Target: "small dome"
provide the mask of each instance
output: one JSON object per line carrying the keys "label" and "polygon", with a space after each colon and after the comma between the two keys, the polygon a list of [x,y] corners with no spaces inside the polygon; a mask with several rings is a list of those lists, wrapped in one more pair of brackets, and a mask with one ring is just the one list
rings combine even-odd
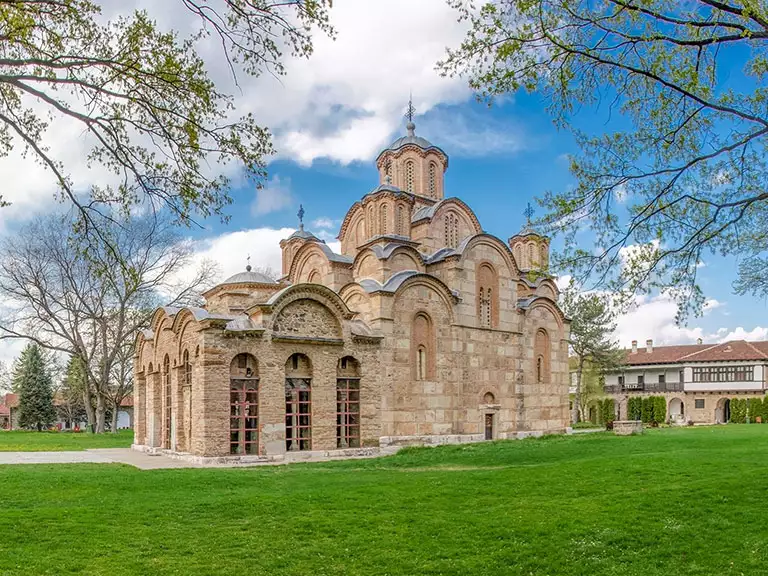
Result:
{"label": "small dome", "polygon": [[447,156],[440,148],[434,145],[424,138],[420,136],[415,136],[415,125],[412,121],[407,124],[407,135],[400,137],[382,151],[382,153],[386,151],[395,151],[407,145],[412,144],[424,150],[436,150],[445,156]]}
{"label": "small dome", "polygon": [[296,231],[290,235],[288,239],[297,238],[308,240],[320,241],[320,239],[311,232],[305,230],[303,225]]}
{"label": "small dome", "polygon": [[242,284],[246,283],[257,284],[276,284],[278,283],[264,274],[257,272],[251,270],[249,265],[247,270],[236,274],[230,277],[220,284],[222,285],[233,284]]}

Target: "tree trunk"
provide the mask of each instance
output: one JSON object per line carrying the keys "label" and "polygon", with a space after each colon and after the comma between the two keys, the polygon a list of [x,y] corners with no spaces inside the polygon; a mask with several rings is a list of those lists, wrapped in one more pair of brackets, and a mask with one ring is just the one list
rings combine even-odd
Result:
{"label": "tree trunk", "polygon": [[87,415],[88,427],[93,434],[96,429],[96,421],[95,412],[93,407],[90,386],[87,375],[83,378],[85,379],[83,390],[84,407]]}
{"label": "tree trunk", "polygon": [[102,394],[97,394],[96,398],[97,402],[96,409],[96,427],[95,432],[98,434],[104,433],[106,429],[106,405],[103,398]]}
{"label": "tree trunk", "polygon": [[112,433],[117,433],[118,429],[117,430],[118,422],[118,414],[120,405],[117,401],[113,406],[111,420],[111,429]]}
{"label": "tree trunk", "polygon": [[576,375],[577,377],[575,397],[575,422],[577,423],[583,421],[582,392],[582,377],[584,362],[584,358],[580,357]]}

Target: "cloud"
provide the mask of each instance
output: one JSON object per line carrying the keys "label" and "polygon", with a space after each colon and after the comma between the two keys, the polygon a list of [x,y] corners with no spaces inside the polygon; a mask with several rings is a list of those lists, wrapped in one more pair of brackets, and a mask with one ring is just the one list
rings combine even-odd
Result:
{"label": "cloud", "polygon": [[324,217],[316,219],[312,222],[312,227],[318,229],[324,229],[328,230],[331,229],[335,229],[339,224],[339,222],[330,218]]}
{"label": "cloud", "polygon": [[745,340],[749,341],[768,340],[768,327],[763,327],[757,326],[751,330],[747,330],[740,326],[735,329],[728,332],[723,335],[721,335],[718,341],[723,342],[731,340]]}
{"label": "cloud", "polygon": [[292,206],[294,202],[294,198],[291,189],[291,182],[290,178],[281,178],[275,174],[267,183],[264,188],[256,190],[256,196],[251,206],[251,210],[252,214],[257,216],[264,215],[269,213],[281,211]]}

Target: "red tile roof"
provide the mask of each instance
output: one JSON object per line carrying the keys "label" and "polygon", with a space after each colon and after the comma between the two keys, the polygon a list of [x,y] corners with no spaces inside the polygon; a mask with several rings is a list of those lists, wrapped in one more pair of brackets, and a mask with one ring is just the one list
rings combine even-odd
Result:
{"label": "red tile roof", "polygon": [[666,364],[686,362],[743,361],[768,360],[768,341],[756,342],[748,342],[744,340],[738,340],[715,344],[705,344],[670,346],[653,346],[651,353],[647,352],[646,347],[638,347],[638,351],[634,353],[630,350],[626,350],[626,365]]}

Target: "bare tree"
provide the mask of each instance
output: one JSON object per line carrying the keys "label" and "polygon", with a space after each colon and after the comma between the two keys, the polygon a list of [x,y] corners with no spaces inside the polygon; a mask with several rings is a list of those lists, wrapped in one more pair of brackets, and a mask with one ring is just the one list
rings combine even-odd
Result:
{"label": "bare tree", "polygon": [[139,328],[146,324],[153,310],[160,304],[181,305],[196,300],[200,292],[209,286],[216,274],[215,265],[204,261],[192,277],[182,282],[180,273],[189,266],[192,254],[191,242],[182,240],[171,222],[151,213],[144,217],[119,222],[110,217],[100,218],[98,223],[108,242],[101,244],[80,244],[69,235],[71,220],[58,215],[36,220],[0,244],[0,291],[7,309],[0,319],[0,339],[21,338],[33,341],[46,349],[65,353],[80,359],[85,370],[84,403],[90,424],[95,432],[105,432],[107,408],[121,395],[114,390],[117,367]]}

